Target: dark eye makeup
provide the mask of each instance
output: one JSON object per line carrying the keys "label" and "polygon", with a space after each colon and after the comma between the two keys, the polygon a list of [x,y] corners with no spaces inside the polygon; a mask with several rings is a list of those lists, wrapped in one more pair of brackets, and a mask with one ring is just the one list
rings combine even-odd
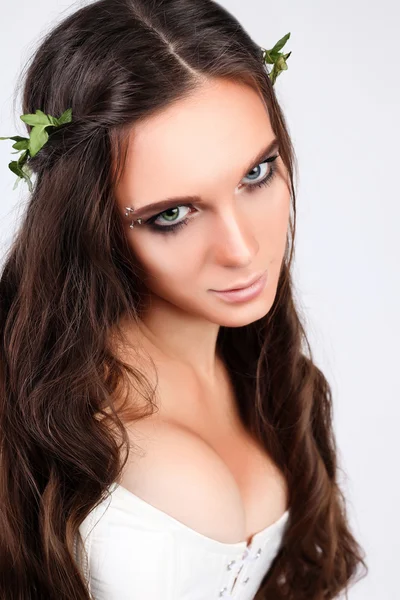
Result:
{"label": "dark eye makeup", "polygon": [[[162,234],[177,233],[179,229],[185,226],[190,222],[191,218],[186,218],[173,225],[165,226],[157,225],[155,222],[160,216],[165,215],[180,208],[177,206],[157,214],[148,219],[144,224],[151,230]],[[243,184],[243,187],[247,188],[247,193],[254,193],[257,189],[271,184],[278,168],[275,163],[276,159],[279,157],[279,153],[266,159],[257,166],[254,170],[263,164],[268,163],[271,165],[267,175],[257,183]],[[191,205],[180,205],[189,207]]]}

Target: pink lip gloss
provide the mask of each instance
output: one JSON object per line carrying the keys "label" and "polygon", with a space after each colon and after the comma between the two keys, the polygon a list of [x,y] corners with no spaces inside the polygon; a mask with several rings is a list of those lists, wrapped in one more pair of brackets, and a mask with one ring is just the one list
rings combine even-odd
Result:
{"label": "pink lip gloss", "polygon": [[258,280],[248,287],[235,290],[228,291],[222,292],[213,290],[209,290],[224,300],[232,303],[243,302],[248,301],[258,296],[264,288],[266,284],[268,277],[268,272],[266,271]]}

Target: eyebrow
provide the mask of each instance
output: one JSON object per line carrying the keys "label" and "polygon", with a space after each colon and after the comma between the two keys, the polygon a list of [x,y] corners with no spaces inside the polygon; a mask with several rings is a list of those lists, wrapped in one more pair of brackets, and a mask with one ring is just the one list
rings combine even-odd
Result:
{"label": "eyebrow", "polygon": [[[203,197],[196,195],[182,196],[170,197],[160,201],[146,205],[130,213],[130,217],[137,218],[146,218],[154,215],[155,211],[162,212],[169,208],[181,205],[204,201]],[[242,178],[266,159],[268,158],[271,152],[279,147],[278,139],[275,137],[267,146],[261,149],[255,157],[251,161],[244,171]]]}

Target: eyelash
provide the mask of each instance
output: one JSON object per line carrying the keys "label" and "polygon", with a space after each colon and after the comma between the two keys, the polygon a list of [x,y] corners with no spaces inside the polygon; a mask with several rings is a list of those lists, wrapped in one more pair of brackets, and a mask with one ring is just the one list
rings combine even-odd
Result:
{"label": "eyelash", "polygon": [[[166,226],[159,226],[154,223],[155,220],[169,210],[172,210],[179,207],[177,206],[157,214],[146,221],[145,224],[149,226],[151,230],[155,231],[162,234],[176,233],[182,227],[186,226],[191,219],[190,218],[186,218],[174,225]],[[278,168],[274,163],[279,156],[279,153],[261,162],[257,167],[268,162],[270,165],[270,170],[267,176],[257,183],[255,184],[246,184],[247,191],[250,193],[254,193],[257,189],[271,184]]]}

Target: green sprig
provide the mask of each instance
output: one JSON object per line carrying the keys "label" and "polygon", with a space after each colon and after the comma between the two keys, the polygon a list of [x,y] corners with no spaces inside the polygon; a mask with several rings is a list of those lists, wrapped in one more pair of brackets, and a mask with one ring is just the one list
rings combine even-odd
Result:
{"label": "green sprig", "polygon": [[288,69],[287,63],[286,62],[292,52],[285,54],[280,51],[286,43],[292,34],[288,33],[278,41],[272,49],[268,50],[261,48],[263,51],[263,59],[266,64],[272,64],[274,65],[271,72],[269,75],[273,86],[275,83],[277,78],[281,72]]}
{"label": "green sprig", "polygon": [[49,127],[58,127],[72,121],[72,109],[68,108],[59,118],[47,115],[37,108],[35,114],[27,114],[19,116],[22,121],[32,126],[29,138],[19,136],[5,137],[0,137],[0,140],[10,139],[16,142],[11,146],[18,151],[11,154],[17,154],[22,151],[22,153],[18,159],[9,163],[10,170],[18,176],[13,189],[16,188],[20,180],[25,179],[31,193],[33,188],[30,177],[32,175],[32,171],[27,163],[28,159],[34,157],[46,143],[49,138],[49,133],[45,130]]}

